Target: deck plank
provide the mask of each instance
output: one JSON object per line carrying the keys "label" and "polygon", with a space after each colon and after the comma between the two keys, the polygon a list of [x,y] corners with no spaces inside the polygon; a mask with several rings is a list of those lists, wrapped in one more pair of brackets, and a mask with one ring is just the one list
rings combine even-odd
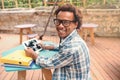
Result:
{"label": "deck plank", "polygon": [[9,80],[7,79],[11,80],[11,79],[13,76],[15,72],[9,72],[4,79],[5,80]]}
{"label": "deck plank", "polygon": [[[0,80],[4,80],[5,77],[8,75],[8,73],[6,71],[3,71],[3,73],[2,74],[0,74]],[[9,74],[10,74],[10,73]]]}
{"label": "deck plank", "polygon": [[[10,80],[17,80],[18,78],[17,79],[18,75],[17,72],[14,72],[14,74],[11,78]],[[7,79],[8,79],[8,78],[7,77]]]}
{"label": "deck plank", "polygon": [[[109,72],[110,77],[114,80],[120,80],[120,78],[119,77],[118,74],[120,73],[115,68],[113,63],[113,60],[111,60],[116,58],[113,58],[114,53],[113,55],[108,55],[111,54],[111,52],[107,51],[104,48],[105,48],[104,45],[101,46],[101,44],[97,44],[97,46],[95,45],[93,48],[90,49],[91,50],[93,49],[93,51],[90,52],[93,52],[93,55],[95,56],[94,58],[96,58],[95,60],[97,60],[99,64],[101,65],[101,67],[103,67],[103,69],[108,70],[106,71],[107,74]],[[109,45],[107,44],[107,41],[105,45]],[[109,65],[112,64],[112,66]],[[94,51],[94,52],[93,51]],[[101,64],[102,64],[102,65]],[[111,68],[112,67],[112,68]]]}
{"label": "deck plank", "polygon": [[4,70],[4,67],[0,66],[0,73],[1,75]]}
{"label": "deck plank", "polygon": [[27,80],[32,80],[33,74],[34,74],[34,70],[27,70],[26,79]]}
{"label": "deck plank", "polygon": [[[97,69],[101,74],[104,77],[105,80],[113,80],[110,78],[110,75],[108,73],[105,72],[108,72],[106,68],[107,68],[106,65],[105,66],[106,62],[102,61],[101,57],[100,57],[96,55],[96,53],[99,53],[95,51],[95,49],[94,50],[95,52],[93,53],[94,55],[90,55],[95,58],[94,59],[92,58],[91,61],[93,64],[91,64],[92,66],[91,68],[93,68],[93,66],[96,66],[97,67]],[[96,75],[96,72],[95,72],[95,75]],[[98,76],[97,78],[99,78]],[[95,53],[96,52],[96,53]],[[96,56],[97,56],[97,57]]]}
{"label": "deck plank", "polygon": [[33,75],[32,80],[40,80],[38,79],[42,80],[42,76],[40,79],[40,75],[42,75],[41,70],[34,70],[34,74]]}
{"label": "deck plank", "polygon": [[[86,42],[89,48],[90,52],[91,68],[91,72],[92,80],[120,80],[120,51],[119,52],[120,48],[120,38],[113,38],[97,37],[95,39],[95,45],[92,45],[90,41],[90,40],[89,36]],[[19,35],[15,34],[16,35],[12,34],[1,34],[2,39],[0,39],[1,44],[0,47],[0,57],[2,52],[10,49],[14,47],[19,45]],[[17,80],[17,72],[6,72],[3,67],[0,66],[0,80]],[[41,70],[27,70],[26,80],[42,80]],[[59,43],[59,41],[58,37],[54,36],[46,36],[42,39],[44,40],[47,41],[45,40],[52,41],[58,43]],[[24,35],[24,40],[26,40],[25,36]],[[10,45],[8,46],[5,45]]]}

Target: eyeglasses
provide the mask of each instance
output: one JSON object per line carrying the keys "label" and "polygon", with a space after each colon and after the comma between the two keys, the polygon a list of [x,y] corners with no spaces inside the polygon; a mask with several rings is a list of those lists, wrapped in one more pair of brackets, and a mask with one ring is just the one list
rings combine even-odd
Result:
{"label": "eyeglasses", "polygon": [[62,25],[66,27],[69,26],[70,26],[71,22],[76,22],[73,20],[74,21],[66,20],[54,19],[54,23],[57,27],[58,26],[62,23]]}

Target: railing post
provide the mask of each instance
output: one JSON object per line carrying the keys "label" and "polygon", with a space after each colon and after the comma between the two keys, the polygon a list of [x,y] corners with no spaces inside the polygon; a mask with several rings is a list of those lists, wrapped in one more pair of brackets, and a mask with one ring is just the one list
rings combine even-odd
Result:
{"label": "railing post", "polygon": [[2,9],[4,9],[4,0],[2,0]]}
{"label": "railing post", "polygon": [[106,4],[106,0],[103,0],[103,4]]}
{"label": "railing post", "polygon": [[65,0],[62,0],[62,4],[66,3],[65,2]]}
{"label": "railing post", "polygon": [[73,0],[70,0],[70,3],[73,4],[72,1]]}
{"label": "railing post", "polygon": [[46,6],[47,6],[46,0],[41,0],[43,1],[43,5]]}
{"label": "railing post", "polygon": [[83,0],[83,6],[85,9],[86,5],[86,0]]}
{"label": "railing post", "polygon": [[16,8],[18,8],[18,1],[16,0],[15,1]]}
{"label": "railing post", "polygon": [[28,0],[29,6],[30,9],[31,7],[31,0]]}

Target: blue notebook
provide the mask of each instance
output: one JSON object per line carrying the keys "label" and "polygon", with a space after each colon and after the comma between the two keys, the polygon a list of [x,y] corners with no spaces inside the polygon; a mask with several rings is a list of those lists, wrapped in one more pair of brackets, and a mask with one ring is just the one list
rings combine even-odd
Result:
{"label": "blue notebook", "polygon": [[5,63],[0,65],[6,67],[11,67],[20,68],[24,68],[31,69],[32,67],[35,63],[34,61],[28,66],[24,66],[20,65],[11,64]]}

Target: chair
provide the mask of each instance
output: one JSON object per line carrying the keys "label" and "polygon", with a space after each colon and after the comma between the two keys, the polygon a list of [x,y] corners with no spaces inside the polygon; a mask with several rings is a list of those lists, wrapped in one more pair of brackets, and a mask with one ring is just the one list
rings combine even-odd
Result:
{"label": "chair", "polygon": [[35,38],[39,35],[37,34],[32,33],[34,34],[29,34],[27,35],[27,39],[30,39]]}

